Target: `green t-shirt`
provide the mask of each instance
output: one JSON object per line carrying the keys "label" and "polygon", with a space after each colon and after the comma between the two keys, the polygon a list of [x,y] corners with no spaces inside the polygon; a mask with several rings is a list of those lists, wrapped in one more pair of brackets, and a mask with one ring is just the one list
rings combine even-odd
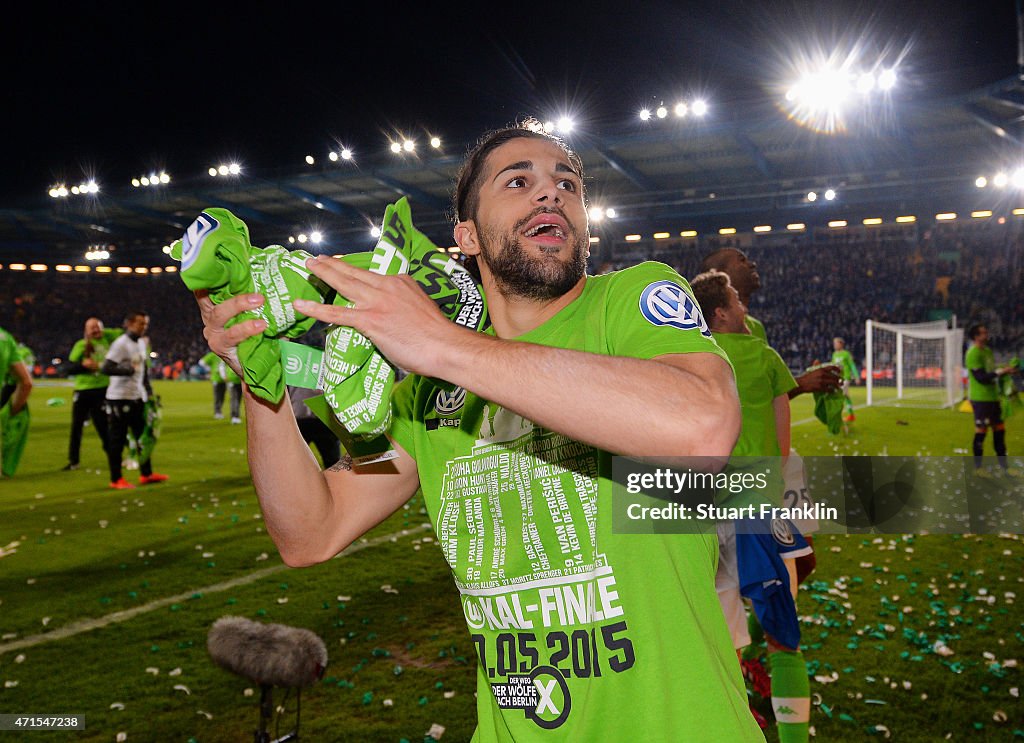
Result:
{"label": "green t-shirt", "polygon": [[841,377],[844,381],[856,379],[858,375],[858,370],[851,354],[846,348],[832,352],[831,363],[840,366]]}
{"label": "green t-shirt", "polygon": [[[718,545],[715,535],[625,535],[611,533],[611,455],[553,432],[462,389],[446,392],[414,374],[395,388],[392,436],[416,461],[427,510],[453,575],[478,657],[478,741],[550,741],[691,740],[728,742],[764,740],[749,712],[744,687],[714,587]],[[693,352],[723,354],[713,340],[684,279],[664,264],[646,263],[621,271],[588,278],[582,295],[541,326],[515,340],[600,354],[642,358]]]}
{"label": "green t-shirt", "polygon": [[968,400],[982,402],[995,402],[999,400],[998,388],[995,381],[987,384],[978,381],[971,371],[975,369],[980,369],[987,372],[994,372],[996,368],[993,351],[988,346],[980,347],[973,344],[968,348],[965,357],[965,366],[968,371]]}
{"label": "green t-shirt", "polygon": [[10,373],[10,367],[21,360],[18,350],[18,345],[14,338],[4,329],[0,327],[0,373],[2,373],[2,382]]}
{"label": "green t-shirt", "polygon": [[732,453],[733,457],[764,456],[780,456],[773,402],[777,396],[786,394],[797,386],[795,379],[777,352],[764,343],[761,339],[748,334],[716,333],[714,337],[718,344],[727,354],[734,368],[742,415],[741,434]]}
{"label": "green t-shirt", "polygon": [[[97,339],[90,339],[91,353],[86,357],[87,340],[83,339],[76,341],[68,357],[69,362],[76,363],[86,358],[96,361],[98,366],[102,367],[104,360],[112,342],[121,335],[123,331],[119,329],[104,329],[102,336]],[[74,375],[74,390],[81,390],[107,388],[109,382],[109,377],[96,371],[92,372],[85,372]]]}
{"label": "green t-shirt", "polygon": [[768,344],[766,330],[762,322],[749,314],[744,317],[744,322],[751,335],[760,339],[766,344]]}

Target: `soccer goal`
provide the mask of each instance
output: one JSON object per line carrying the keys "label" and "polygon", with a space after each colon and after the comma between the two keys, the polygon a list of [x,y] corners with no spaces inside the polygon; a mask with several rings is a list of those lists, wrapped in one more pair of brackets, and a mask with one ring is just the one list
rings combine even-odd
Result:
{"label": "soccer goal", "polygon": [[866,320],[866,388],[868,405],[899,405],[929,407],[948,407],[960,400],[962,389],[961,373],[963,346],[963,329],[954,327],[950,329],[945,320],[911,324],[891,324]]}

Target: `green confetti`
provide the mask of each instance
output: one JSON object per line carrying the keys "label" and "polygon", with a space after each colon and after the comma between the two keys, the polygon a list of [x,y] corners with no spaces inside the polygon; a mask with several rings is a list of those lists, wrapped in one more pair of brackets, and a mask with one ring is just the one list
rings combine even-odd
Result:
{"label": "green confetti", "polygon": [[419,706],[424,706],[428,703],[429,699],[425,696],[421,696],[418,701]]}
{"label": "green confetti", "polygon": [[362,700],[363,705],[368,705],[372,702],[373,696],[373,691],[369,691],[364,693]]}

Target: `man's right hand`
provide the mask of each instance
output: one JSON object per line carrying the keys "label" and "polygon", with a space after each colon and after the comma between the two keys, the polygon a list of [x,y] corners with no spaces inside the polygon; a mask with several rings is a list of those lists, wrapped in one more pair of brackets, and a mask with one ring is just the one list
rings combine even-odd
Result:
{"label": "man's right hand", "polygon": [[806,373],[796,379],[798,386],[790,394],[791,398],[799,394],[820,392],[830,393],[839,389],[842,384],[839,366],[827,365]]}
{"label": "man's right hand", "polygon": [[215,353],[239,376],[244,376],[237,353],[237,346],[247,338],[257,335],[266,329],[268,323],[261,319],[250,319],[225,329],[225,324],[234,317],[245,311],[251,311],[263,304],[264,298],[258,294],[247,294],[234,297],[215,305],[209,297],[207,290],[198,290],[194,293],[201,312],[204,328],[203,334],[211,350]]}
{"label": "man's right hand", "polygon": [[99,368],[99,364],[95,360],[90,358],[82,359],[81,366],[84,368],[92,372],[96,372]]}

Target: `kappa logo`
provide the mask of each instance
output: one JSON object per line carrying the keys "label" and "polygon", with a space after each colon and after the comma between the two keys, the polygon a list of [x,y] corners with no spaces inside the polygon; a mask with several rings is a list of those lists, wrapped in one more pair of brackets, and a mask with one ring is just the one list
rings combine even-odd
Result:
{"label": "kappa logo", "polygon": [[220,226],[218,220],[203,211],[188,228],[182,239],[182,248],[181,267],[183,271],[189,269],[198,256],[205,237]]}
{"label": "kappa logo", "polygon": [[704,335],[710,338],[711,332],[696,303],[681,286],[672,281],[664,280],[650,283],[640,295],[639,306],[642,315],[652,324],[658,326],[666,325],[686,330],[698,329]]}
{"label": "kappa logo", "polygon": [[793,546],[795,543],[795,539],[789,526],[788,522],[782,519],[775,518],[771,520],[771,532],[774,539],[780,544],[784,546]]}
{"label": "kappa logo", "polygon": [[450,391],[440,390],[435,399],[435,411],[440,415],[445,416],[453,414],[464,406],[466,398],[466,393],[464,389],[459,386]]}

